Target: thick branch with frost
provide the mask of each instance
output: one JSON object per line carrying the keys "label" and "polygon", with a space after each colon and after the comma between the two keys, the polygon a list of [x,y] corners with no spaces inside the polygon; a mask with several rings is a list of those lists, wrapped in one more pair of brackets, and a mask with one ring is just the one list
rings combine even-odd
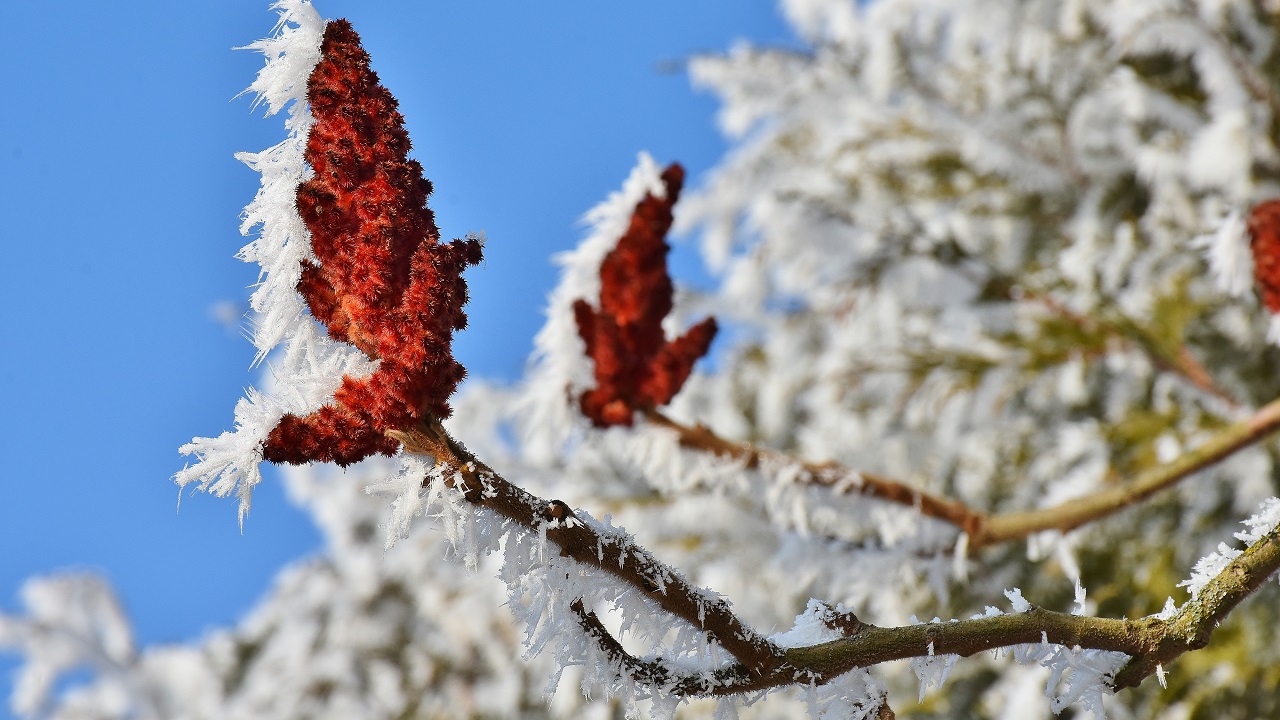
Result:
{"label": "thick branch with frost", "polygon": [[390,435],[400,441],[405,451],[431,457],[456,471],[461,482],[455,481],[469,502],[492,510],[532,532],[545,533],[547,540],[556,544],[561,554],[604,571],[643,592],[664,610],[705,631],[709,637],[734,655],[753,676],[764,676],[774,671],[779,662],[779,652],[769,641],[751,629],[735,615],[724,600],[694,587],[676,570],[663,564],[628,536],[602,534],[576,517],[571,509],[561,501],[541,499],[505,480],[450,437],[439,423],[432,421],[407,431],[393,431]]}
{"label": "thick branch with frost", "polygon": [[[469,502],[515,522],[527,532],[544,536],[562,555],[609,574],[639,590],[664,610],[694,626],[731,653],[738,662],[707,673],[682,673],[663,660],[632,657],[579,598],[569,604],[583,631],[636,682],[660,692],[688,697],[729,695],[796,685],[823,684],[847,672],[891,661],[945,655],[970,656],[984,651],[1040,645],[1041,660],[1052,645],[1073,651],[1092,650],[1122,653],[1129,658],[1107,682],[1116,689],[1134,686],[1184,653],[1205,646],[1217,625],[1243,600],[1280,569],[1280,511],[1248,547],[1202,587],[1194,599],[1166,618],[1110,619],[1055,612],[1032,606],[1012,591],[1015,613],[1005,615],[993,609],[973,619],[884,628],[860,622],[849,613],[828,625],[843,638],[815,645],[782,647],[753,630],[733,612],[728,602],[689,583],[678,570],[666,565],[624,533],[604,535],[583,521],[562,501],[539,498],[504,479],[449,436],[437,421],[406,431],[392,431],[406,452],[428,456],[447,468],[444,476]],[[1056,655],[1043,662],[1052,668]]]}

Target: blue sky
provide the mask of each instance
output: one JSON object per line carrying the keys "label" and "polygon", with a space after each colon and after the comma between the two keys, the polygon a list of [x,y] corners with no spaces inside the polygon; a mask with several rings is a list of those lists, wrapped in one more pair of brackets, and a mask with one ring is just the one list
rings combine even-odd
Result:
{"label": "blue sky", "polygon": [[[189,640],[239,618],[265,592],[279,567],[319,548],[316,532],[268,476],[240,533],[234,501],[197,495],[179,500],[170,477],[184,462],[175,449],[194,435],[215,435],[230,426],[234,403],[254,380],[251,345],[215,318],[214,307],[245,301],[257,268],[238,262],[238,214],[257,189],[257,176],[232,158],[234,151],[263,149],[284,137],[280,118],[263,119],[248,98],[234,99],[262,64],[258,54],[229,50],[267,34],[275,20],[266,0],[82,2],[7,2],[0,109],[0,249],[0,296],[5,337],[0,368],[0,608],[13,612],[24,578],[61,569],[97,570],[115,584],[143,644]],[[469,273],[471,327],[459,337],[456,353],[474,376],[517,378],[554,279],[550,255],[574,245],[579,215],[620,184],[641,150],[686,164],[694,183],[725,151],[714,125],[715,100],[692,89],[679,64],[692,54],[726,49],[741,38],[763,43],[793,42],[770,0],[648,0],[644,3],[378,0],[316,0],[322,16],[350,18],[372,56],[374,68],[401,103],[418,158],[437,188],[431,204],[447,237],[484,229],[489,239],[484,266]],[[676,265],[692,273],[695,251],[687,244],[674,252]],[[7,700],[12,657],[0,659],[0,690]]]}

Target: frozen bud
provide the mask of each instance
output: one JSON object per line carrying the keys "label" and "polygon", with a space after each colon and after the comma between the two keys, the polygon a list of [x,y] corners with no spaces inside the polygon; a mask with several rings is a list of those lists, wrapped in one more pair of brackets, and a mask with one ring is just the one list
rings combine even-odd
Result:
{"label": "frozen bud", "polygon": [[684,170],[674,163],[661,174],[666,193],[660,198],[648,193],[636,206],[627,230],[604,259],[600,269],[601,288],[599,309],[580,298],[573,306],[578,331],[594,364],[596,387],[583,393],[579,400],[582,411],[596,426],[631,425],[634,411],[654,408],[668,403],[686,381],[696,360],[706,353],[717,330],[715,318],[707,318],[674,340],[667,340],[661,324],[673,307],[673,285],[667,271],[666,256],[670,249],[665,239],[672,223],[672,211],[683,184]]}
{"label": "frozen bud", "polygon": [[427,416],[448,417],[448,400],[466,373],[451,352],[452,333],[467,326],[463,306],[469,295],[462,272],[481,259],[481,242],[475,237],[443,243],[426,200],[432,189],[418,162],[407,158],[410,142],[394,97],[380,84],[357,35],[346,20],[336,20],[326,25],[318,63],[309,77],[307,97],[316,121],[308,137],[305,157],[315,174],[297,189],[297,208],[309,231],[316,262],[304,261],[297,289],[332,338],[352,344],[380,365],[369,377],[345,377],[331,404],[304,417],[286,415],[266,440],[263,458],[275,462],[331,461],[346,465],[375,453],[392,454],[398,445],[386,437],[386,431],[406,428]]}

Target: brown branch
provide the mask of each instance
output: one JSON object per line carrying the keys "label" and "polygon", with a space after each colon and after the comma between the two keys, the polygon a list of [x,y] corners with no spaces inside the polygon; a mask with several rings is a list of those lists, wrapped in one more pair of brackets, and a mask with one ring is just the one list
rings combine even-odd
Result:
{"label": "brown branch", "polygon": [[[845,635],[842,639],[807,647],[781,648],[754,631],[733,613],[728,602],[697,588],[623,533],[605,534],[582,522],[564,502],[540,499],[503,479],[450,437],[437,420],[431,419],[408,431],[388,433],[402,443],[406,452],[428,455],[456,472],[450,482],[472,504],[489,509],[556,544],[562,555],[605,572],[637,588],[666,611],[697,627],[737,660],[708,674],[681,673],[661,659],[647,660],[631,656],[578,597],[569,604],[582,629],[637,682],[685,697],[728,695],[799,684],[823,684],[848,671],[894,660],[950,654],[965,656],[1014,645],[1047,642],[1061,646],[1124,652],[1133,658],[1114,678],[1114,688],[1132,687],[1185,652],[1207,645],[1214,628],[1243,600],[1280,569],[1280,527],[1264,535],[1231,563],[1170,619],[1123,620],[1078,616],[1032,607],[1025,612],[967,620],[887,628],[866,624],[844,613],[827,624]],[[1280,415],[1279,400],[1266,407]]]}
{"label": "brown branch", "polygon": [[709,674],[681,672],[670,668],[661,659],[647,660],[637,658],[626,651],[621,644],[604,626],[595,612],[586,610],[582,598],[571,601],[570,608],[577,618],[581,629],[599,645],[601,649],[627,673],[636,682],[648,687],[662,687],[681,697],[702,697],[733,694],[746,691],[758,683],[741,664],[732,664]]}
{"label": "brown branch", "polygon": [[1093,494],[1044,509],[990,515],[960,502],[869,473],[854,470],[832,463],[808,463],[795,460],[782,453],[759,448],[755,445],[725,440],[703,425],[690,426],[679,423],[656,411],[647,412],[647,419],[654,424],[675,431],[682,446],[731,458],[753,469],[768,460],[799,465],[804,471],[799,482],[853,492],[916,508],[924,515],[952,524],[968,535],[970,549],[1023,539],[1038,532],[1052,530],[1066,532],[1125,509],[1244,448],[1280,432],[1280,398],[1258,409],[1250,418],[1222,429],[1201,446],[1185,452],[1173,461],[1146,471],[1130,482],[1104,489]]}
{"label": "brown branch", "polygon": [[[1051,611],[1033,606],[1025,612],[966,620],[887,628],[860,623],[847,637],[819,645],[785,649],[785,663],[778,666],[772,676],[750,677],[737,665],[718,670],[715,677],[727,684],[706,686],[706,679],[698,675],[678,676],[656,661],[640,661],[626,654],[611,636],[604,641],[615,643],[605,650],[640,678],[649,677],[694,695],[719,695],[758,690],[795,683],[800,678],[820,684],[856,668],[863,668],[894,660],[952,654],[965,657],[1015,645],[1048,643],[1065,647],[1123,652],[1132,658],[1116,675],[1111,685],[1117,690],[1136,686],[1160,666],[1167,666],[1187,651],[1206,647],[1214,630],[1236,606],[1280,570],[1280,528],[1274,529],[1248,548],[1167,621],[1152,617],[1126,620],[1081,616]],[[594,617],[584,618],[580,603],[575,610],[588,633],[599,638],[604,629]]]}
{"label": "brown branch", "polygon": [[1068,647],[1117,651],[1135,655],[1143,653],[1146,629],[1150,622],[1080,616],[1051,611],[1034,606],[1024,612],[959,621],[929,623],[891,628],[865,626],[857,635],[814,646],[788,649],[787,660],[829,678],[857,667],[865,667],[889,661],[951,654],[967,657],[983,652],[1023,644],[1039,644],[1043,642]]}
{"label": "brown branch", "polygon": [[1215,464],[1244,448],[1274,435],[1280,428],[1280,398],[1260,408],[1249,418],[1222,429],[1199,447],[1184,452],[1175,460],[1142,473],[1130,482],[1108,488],[1084,497],[1071,500],[1051,508],[1003,514],[990,517],[981,534],[970,543],[971,547],[993,544],[1020,539],[1044,530],[1069,531],[1095,520],[1115,513],[1139,502],[1197,472]]}
{"label": "brown branch", "polygon": [[623,534],[602,534],[580,520],[566,504],[558,500],[546,501],[527,492],[502,478],[450,437],[437,420],[431,419],[408,431],[393,431],[387,434],[402,442],[406,452],[428,455],[457,470],[462,479],[466,500],[494,511],[533,532],[542,533],[559,548],[562,555],[607,573],[638,589],[667,612],[700,629],[729,652],[754,676],[763,676],[773,672],[781,661],[781,651],[737,617],[724,599],[703,592],[692,585],[676,570],[662,563],[648,551]]}

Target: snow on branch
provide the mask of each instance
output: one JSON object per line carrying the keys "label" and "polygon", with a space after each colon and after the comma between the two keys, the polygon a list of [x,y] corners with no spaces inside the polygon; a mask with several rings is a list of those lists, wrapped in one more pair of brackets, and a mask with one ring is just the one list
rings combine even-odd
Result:
{"label": "snow on branch", "polygon": [[[1048,611],[1029,604],[1014,592],[1014,614],[986,613],[966,621],[934,622],[887,629],[863,623],[850,613],[818,610],[829,633],[795,635],[818,643],[798,646],[785,645],[757,634],[736,615],[727,601],[690,584],[676,569],[667,566],[624,533],[608,529],[557,500],[544,500],[514,486],[459,445],[437,422],[397,434],[407,452],[432,457],[448,470],[435,476],[468,503],[495,512],[523,532],[555,546],[554,554],[606,573],[661,609],[700,631],[732,656],[734,663],[682,673],[663,659],[641,659],[626,652],[577,592],[557,593],[584,634],[600,647],[614,671],[654,693],[678,698],[755,692],[799,684],[821,685],[851,671],[894,660],[919,659],[927,668],[930,657],[970,655],[1010,647],[1016,660],[1042,664],[1053,672],[1050,690],[1064,683],[1055,711],[1075,701],[1100,714],[1101,691],[1132,686],[1190,649],[1204,646],[1221,618],[1280,569],[1280,531],[1275,526],[1280,515],[1274,502],[1249,522],[1251,545],[1204,585],[1211,589],[1172,616],[1119,620]],[[924,670],[922,676],[941,681],[943,677]],[[550,612],[540,604],[534,615]]]}

